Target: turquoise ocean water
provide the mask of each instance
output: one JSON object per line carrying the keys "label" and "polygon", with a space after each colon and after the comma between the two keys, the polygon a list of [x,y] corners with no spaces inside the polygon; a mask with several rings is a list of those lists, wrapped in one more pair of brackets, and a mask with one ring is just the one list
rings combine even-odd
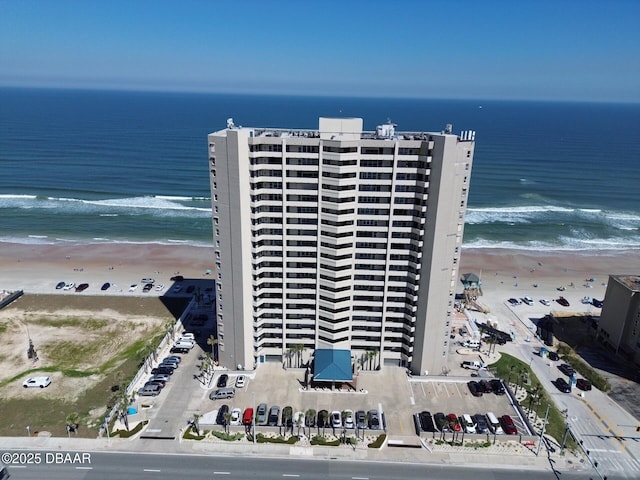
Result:
{"label": "turquoise ocean water", "polygon": [[318,116],[355,116],[363,118],[368,131],[391,118],[400,131],[439,131],[451,122],[455,131],[476,130],[476,148],[464,242],[465,247],[504,247],[537,250],[640,249],[640,105],[610,104],[338,98],[17,89],[0,89],[0,240],[33,243],[92,242],[138,242],[211,244],[211,224],[207,158],[207,133],[224,128],[228,117],[233,117],[237,125],[300,128],[317,128]]}

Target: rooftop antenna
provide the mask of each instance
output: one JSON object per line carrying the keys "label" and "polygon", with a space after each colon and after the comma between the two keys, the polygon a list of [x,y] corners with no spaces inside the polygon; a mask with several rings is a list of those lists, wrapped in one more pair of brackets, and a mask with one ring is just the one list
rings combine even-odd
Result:
{"label": "rooftop antenna", "polygon": [[228,118],[227,121],[227,128],[229,129],[233,129],[235,127],[234,123],[233,118]]}

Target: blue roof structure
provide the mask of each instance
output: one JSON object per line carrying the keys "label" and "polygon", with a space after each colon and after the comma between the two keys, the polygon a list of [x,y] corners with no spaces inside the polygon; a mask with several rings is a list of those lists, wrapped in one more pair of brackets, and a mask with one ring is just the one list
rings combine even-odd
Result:
{"label": "blue roof structure", "polygon": [[317,349],[314,353],[314,370],[313,381],[352,381],[353,377],[352,373],[351,356],[350,350]]}

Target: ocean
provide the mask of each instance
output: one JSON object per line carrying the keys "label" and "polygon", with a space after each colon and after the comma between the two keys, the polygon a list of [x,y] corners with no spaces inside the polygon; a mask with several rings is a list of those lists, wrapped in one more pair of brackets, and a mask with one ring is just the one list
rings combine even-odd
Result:
{"label": "ocean", "polygon": [[441,131],[449,122],[455,131],[476,130],[476,145],[463,247],[537,250],[640,250],[640,104],[621,104],[407,99],[382,99],[60,90],[2,88],[0,94],[0,241],[25,243],[118,242],[210,245],[212,234],[207,156],[207,134],[225,127],[227,118],[233,118],[236,125],[316,129],[319,116],[363,117],[368,131],[391,119],[400,131]]}

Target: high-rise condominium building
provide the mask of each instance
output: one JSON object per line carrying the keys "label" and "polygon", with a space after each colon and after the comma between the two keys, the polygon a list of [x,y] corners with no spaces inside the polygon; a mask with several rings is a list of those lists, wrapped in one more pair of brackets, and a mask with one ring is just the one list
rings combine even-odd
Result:
{"label": "high-rise condominium building", "polygon": [[444,132],[397,132],[393,124],[380,125],[375,131],[364,131],[362,118],[319,118],[319,130],[236,127],[229,118],[227,128],[208,135],[217,283],[218,349],[222,366],[250,368],[264,361],[280,361],[300,350],[314,357],[314,379],[347,380],[358,369],[389,365],[406,365],[414,374],[439,374],[446,366],[451,318],[453,311],[473,155],[475,132],[452,135],[450,125]]}

